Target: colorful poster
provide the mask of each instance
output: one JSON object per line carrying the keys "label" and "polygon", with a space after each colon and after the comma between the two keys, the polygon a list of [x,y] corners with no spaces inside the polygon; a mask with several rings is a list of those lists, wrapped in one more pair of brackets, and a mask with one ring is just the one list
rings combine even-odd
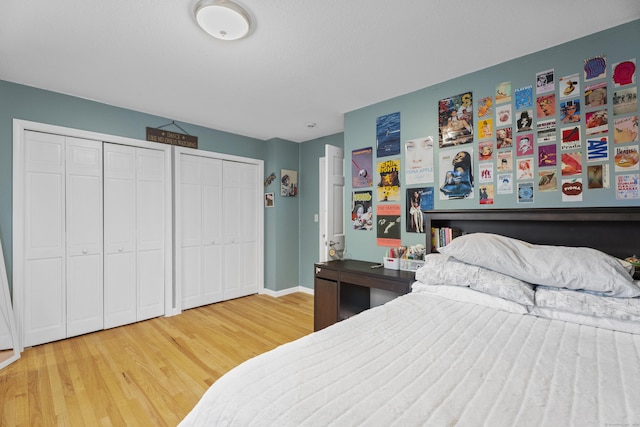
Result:
{"label": "colorful poster", "polygon": [[638,145],[615,147],[614,161],[615,167],[615,172],[625,172],[639,170],[639,166],[640,154]]}
{"label": "colorful poster", "polygon": [[555,117],[550,119],[542,120],[538,120],[536,124],[537,134],[537,143],[543,143],[552,142],[556,141],[556,121]]}
{"label": "colorful poster", "polygon": [[638,141],[639,124],[637,115],[628,117],[620,118],[616,118],[614,121],[614,143],[616,144],[634,142]]}
{"label": "colorful poster", "polygon": [[518,203],[534,203],[534,194],[533,183],[518,183]]}
{"label": "colorful poster", "polygon": [[636,80],[636,59],[631,59],[612,64],[613,81],[615,86],[617,87],[631,84],[635,84]]}
{"label": "colorful poster", "polygon": [[542,145],[538,146],[538,167],[542,168],[549,167],[557,166],[557,153],[555,144],[549,144],[547,145]]}
{"label": "colorful poster", "polygon": [[484,139],[491,138],[493,135],[493,119],[488,118],[479,121],[478,134],[478,138],[480,139]]}
{"label": "colorful poster", "polygon": [[496,129],[496,135],[497,149],[511,148],[513,147],[512,130],[511,126],[506,128]]}
{"label": "colorful poster", "polygon": [[567,153],[562,153],[561,158],[561,164],[562,168],[561,170],[562,176],[566,176],[579,175],[582,173],[582,156],[580,152],[571,152]]}
{"label": "colorful poster", "polygon": [[526,158],[522,159],[517,159],[517,180],[532,180],[534,176],[533,173],[533,158]]}
{"label": "colorful poster", "polygon": [[439,147],[445,147],[464,144],[473,143],[473,115],[472,92],[468,92],[452,97],[440,100],[438,104],[439,118]]}
{"label": "colorful poster", "polygon": [[[429,187],[425,188],[419,188],[407,189],[406,194],[406,232],[424,233],[424,221],[425,217],[424,210],[433,210],[433,187]],[[424,208],[426,204],[427,209]]]}
{"label": "colorful poster", "polygon": [[560,119],[561,123],[575,123],[580,121],[580,103],[579,99],[574,99],[572,100],[562,101],[560,104],[560,111],[561,109]]}
{"label": "colorful poster", "polygon": [[589,58],[584,61],[584,81],[588,81],[606,77],[606,55],[594,56],[596,57]]}
{"label": "colorful poster", "polygon": [[574,150],[581,147],[581,137],[580,126],[569,126],[561,129],[561,150],[565,151],[570,150]]}
{"label": "colorful poster", "polygon": [[463,149],[454,148],[456,149],[440,150],[439,170],[440,172],[440,199],[443,200],[473,198],[473,148]]}
{"label": "colorful poster", "polygon": [[640,174],[625,174],[623,175],[616,175],[616,199],[619,200],[640,199],[640,191],[639,184]]}
{"label": "colorful poster", "polygon": [[561,77],[559,80],[559,91],[560,99],[571,97],[573,97],[580,92],[580,81],[578,73],[567,76]]}
{"label": "colorful poster", "polygon": [[550,94],[548,95],[543,95],[536,98],[536,116],[538,119],[550,117],[555,115],[555,104],[556,106],[555,98],[555,94]]}
{"label": "colorful poster", "polygon": [[601,110],[599,110],[585,113],[586,133],[588,135],[592,135],[600,133],[604,133],[608,132],[608,112],[605,108]]}
{"label": "colorful poster", "polygon": [[563,179],[562,181],[562,185],[561,189],[563,202],[579,202],[583,200],[583,189],[582,178],[575,177],[577,178]]}
{"label": "colorful poster", "polygon": [[495,95],[496,103],[497,104],[507,103],[511,101],[512,92],[511,87],[511,82],[501,82],[496,87],[496,91]]}
{"label": "colorful poster", "polygon": [[493,182],[494,175],[493,168],[493,163],[480,163],[479,166],[479,181],[480,183],[484,183]]}
{"label": "colorful poster", "polygon": [[528,156],[533,154],[533,134],[524,134],[522,135],[517,135],[516,140],[516,156]]}
{"label": "colorful poster", "polygon": [[478,147],[478,149],[479,161],[483,161],[492,160],[493,158],[493,143],[492,139],[487,141],[483,141],[479,142]]}
{"label": "colorful poster", "polygon": [[594,189],[609,188],[609,168],[607,164],[600,165],[592,165],[587,167],[588,189]]}
{"label": "colorful poster", "polygon": [[373,147],[368,147],[352,151],[352,188],[372,187],[373,183]]}
{"label": "colorful poster", "polygon": [[638,111],[637,104],[637,90],[636,86],[631,88],[622,89],[616,90],[613,94],[613,100],[612,98],[614,116],[627,114]]}
{"label": "colorful poster", "polygon": [[555,169],[553,170],[542,170],[538,172],[538,190],[542,192],[546,192],[557,191],[557,178]]}
{"label": "colorful poster", "polygon": [[555,86],[554,69],[544,71],[536,73],[536,94],[540,94],[549,92],[553,92],[555,90]]}
{"label": "colorful poster", "polygon": [[295,197],[297,194],[297,171],[291,170],[281,169],[281,188],[280,195],[284,197]]}
{"label": "colorful poster", "polygon": [[483,185],[479,187],[479,203],[482,205],[490,205],[494,204],[494,184],[486,184],[488,185]]}
{"label": "colorful poster", "polygon": [[533,86],[529,86],[516,89],[514,97],[515,99],[515,107],[517,111],[524,108],[528,108],[533,106]]}
{"label": "colorful poster", "polygon": [[587,138],[587,163],[599,162],[603,162],[609,160],[609,137],[603,136],[599,138]]}
{"label": "colorful poster", "polygon": [[492,106],[493,108],[493,99],[492,95],[487,97],[482,97],[478,102],[478,118],[490,117],[493,111]]}
{"label": "colorful poster", "polygon": [[407,185],[415,184],[428,183],[434,182],[434,142],[432,136],[425,137],[409,140],[405,144],[405,171],[406,175],[405,180]]}
{"label": "colorful poster", "polygon": [[400,191],[400,182],[399,178],[400,168],[400,159],[391,159],[393,160],[379,161],[377,165],[378,189],[378,195],[377,200],[381,202],[399,201],[401,196]]}
{"label": "colorful poster", "polygon": [[512,111],[511,104],[501,105],[496,107],[496,126],[506,126],[512,124]]}
{"label": "colorful poster", "polygon": [[603,81],[592,85],[590,85],[585,88],[585,106],[588,108],[592,108],[607,105],[607,83]]}
{"label": "colorful poster", "polygon": [[352,225],[354,230],[362,230],[369,231],[373,229],[373,206],[372,202],[373,200],[372,191],[354,191],[352,195]]}
{"label": "colorful poster", "polygon": [[401,205],[397,204],[379,204],[376,206],[377,234],[377,246],[396,247],[401,246]]}
{"label": "colorful poster", "polygon": [[400,154],[400,113],[398,112],[378,117],[376,121],[376,143],[377,157],[385,157]]}

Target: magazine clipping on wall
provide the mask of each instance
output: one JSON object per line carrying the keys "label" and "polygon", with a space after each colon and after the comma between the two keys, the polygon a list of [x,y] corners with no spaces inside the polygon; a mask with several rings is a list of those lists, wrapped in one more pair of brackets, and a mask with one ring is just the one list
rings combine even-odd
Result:
{"label": "magazine clipping on wall", "polygon": [[583,77],[585,82],[606,77],[606,71],[607,67],[606,62],[606,55],[599,55],[584,60],[584,75]]}
{"label": "magazine clipping on wall", "polygon": [[484,205],[494,205],[494,184],[480,184],[479,187],[479,204]]}
{"label": "magazine clipping on wall", "polygon": [[496,104],[501,104],[510,102],[512,98],[511,82],[510,81],[504,82],[499,83],[496,87],[495,94]]}
{"label": "magazine clipping on wall", "polygon": [[407,185],[415,184],[428,183],[434,182],[434,142],[432,136],[425,137],[409,140],[405,142],[405,181]]}
{"label": "magazine clipping on wall", "polygon": [[376,152],[378,158],[383,157],[396,155],[400,154],[400,142],[401,138],[400,131],[400,113],[397,112],[378,117],[376,121]]}
{"label": "magazine clipping on wall", "polygon": [[585,120],[586,134],[591,135],[608,132],[608,113],[607,109],[600,109],[602,110],[590,111],[585,113]]}
{"label": "magazine clipping on wall", "polygon": [[609,161],[609,145],[607,136],[601,136],[597,137],[587,138],[586,149],[587,147],[587,162],[590,163],[604,161]]}
{"label": "magazine clipping on wall", "polygon": [[555,169],[548,169],[546,170],[539,170],[538,175],[538,191],[544,192],[548,192],[557,191],[557,175]]}
{"label": "magazine clipping on wall", "polygon": [[555,91],[555,86],[554,69],[538,72],[536,75],[536,94],[540,94]]}
{"label": "magazine clipping on wall", "polygon": [[440,150],[439,157],[440,189],[440,200],[465,199],[465,198],[472,199],[473,197],[474,180],[473,175],[473,147],[467,148],[456,148],[444,150]]}
{"label": "magazine clipping on wall", "polygon": [[622,115],[638,111],[637,104],[637,90],[636,86],[631,88],[619,89],[613,92],[613,112],[614,116]]}
{"label": "magazine clipping on wall", "polygon": [[406,190],[406,232],[424,233],[424,219],[425,215],[423,211],[434,209],[434,187],[427,187],[423,188],[412,188]]}
{"label": "magazine clipping on wall", "polygon": [[536,124],[537,134],[537,142],[542,143],[555,142],[557,138],[556,137],[556,133],[557,129],[556,124],[556,118],[550,118],[552,119],[538,120]]}
{"label": "magazine clipping on wall", "polygon": [[478,107],[477,111],[479,119],[487,117],[492,117],[493,109],[493,96],[482,97],[478,102]]}
{"label": "magazine clipping on wall", "polygon": [[640,190],[639,186],[640,174],[623,174],[616,176],[616,200],[639,199],[640,197]]}
{"label": "magazine clipping on wall", "polygon": [[610,188],[609,171],[609,164],[600,164],[598,165],[591,165],[587,167],[587,171],[588,189],[597,189]]}
{"label": "magazine clipping on wall", "polygon": [[271,193],[265,193],[265,198],[264,203],[267,208],[276,206],[275,205],[275,200],[274,193],[270,192]]}
{"label": "magazine clipping on wall", "polygon": [[504,104],[496,107],[496,127],[503,126],[512,125],[512,111],[511,104]]}
{"label": "magazine clipping on wall", "polygon": [[354,230],[360,230],[371,231],[373,228],[373,200],[372,191],[354,191],[352,194],[352,224]]}
{"label": "magazine clipping on wall", "polygon": [[438,104],[439,124],[439,148],[471,143],[473,142],[473,105],[472,92],[468,92],[452,97],[440,100]]}
{"label": "magazine clipping on wall", "polygon": [[580,93],[580,79],[578,73],[570,75],[561,77],[559,80],[559,95],[560,99],[571,97],[575,97],[575,94]]}
{"label": "magazine clipping on wall", "polygon": [[397,247],[401,246],[401,205],[397,204],[376,204],[377,236],[377,246]]}
{"label": "magazine clipping on wall", "polygon": [[533,88],[530,84],[530,86],[519,88],[516,89],[514,95],[515,107],[516,111],[526,108],[533,107]]}
{"label": "magazine clipping on wall", "polygon": [[352,187],[354,188],[373,187],[373,147],[368,147],[355,150],[352,151]]}
{"label": "magazine clipping on wall", "polygon": [[401,196],[400,191],[400,181],[399,177],[400,171],[400,159],[392,159],[390,160],[379,161],[377,164],[377,171],[378,183],[377,188],[378,192],[377,201],[382,202],[395,202],[400,201]]}
{"label": "magazine clipping on wall", "polygon": [[612,77],[615,88],[616,87],[632,84],[636,84],[636,62],[635,58],[612,64]]}
{"label": "magazine clipping on wall", "polygon": [[634,142],[638,141],[639,128],[638,115],[620,118],[614,119],[614,143],[616,144]]}
{"label": "magazine clipping on wall", "polygon": [[284,169],[281,169],[281,190],[280,195],[284,197],[295,197],[297,194],[297,171]]}
{"label": "magazine clipping on wall", "polygon": [[563,179],[562,182],[561,193],[562,191],[562,202],[579,202],[583,200],[583,189],[582,178],[577,177],[575,178]]}

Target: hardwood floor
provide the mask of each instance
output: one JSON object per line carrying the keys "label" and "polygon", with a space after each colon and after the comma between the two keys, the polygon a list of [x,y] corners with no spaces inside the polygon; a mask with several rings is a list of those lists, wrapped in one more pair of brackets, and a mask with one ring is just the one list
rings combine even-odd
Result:
{"label": "hardwood floor", "polygon": [[254,295],[185,311],[180,316],[158,318],[26,349],[19,360],[0,372],[0,426],[175,426],[194,406],[207,388],[223,374],[243,361],[312,332],[313,328],[313,297],[302,292],[277,298],[261,295]]}

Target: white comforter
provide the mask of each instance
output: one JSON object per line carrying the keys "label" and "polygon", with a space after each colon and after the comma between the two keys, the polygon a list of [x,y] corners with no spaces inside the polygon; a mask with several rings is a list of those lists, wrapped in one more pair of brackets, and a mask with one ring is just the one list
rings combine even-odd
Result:
{"label": "white comforter", "polygon": [[637,425],[640,421],[640,336],[508,312],[470,303],[459,302],[428,294],[412,293],[247,361],[217,380],[180,426],[305,426],[392,426],[432,425],[437,426],[570,426]]}

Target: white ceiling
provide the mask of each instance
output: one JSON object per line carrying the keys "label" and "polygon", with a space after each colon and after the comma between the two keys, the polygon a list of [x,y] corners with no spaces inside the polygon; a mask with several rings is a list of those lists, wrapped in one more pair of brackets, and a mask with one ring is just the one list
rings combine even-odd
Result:
{"label": "white ceiling", "polygon": [[[196,25],[193,12],[195,0],[0,0],[0,79],[90,99],[109,104],[263,140],[278,138],[300,142],[343,131],[344,113],[630,21],[640,18],[640,1],[636,0],[456,0],[237,0],[252,16],[254,29],[248,38],[232,42],[222,42],[209,36]],[[308,121],[318,125],[308,129]],[[165,123],[147,123],[156,127]]]}

